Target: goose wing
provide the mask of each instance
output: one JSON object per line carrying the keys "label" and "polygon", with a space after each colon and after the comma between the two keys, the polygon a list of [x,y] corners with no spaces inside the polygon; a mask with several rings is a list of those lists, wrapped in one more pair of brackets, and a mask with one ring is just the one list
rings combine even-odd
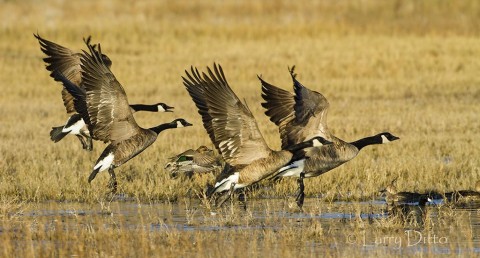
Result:
{"label": "goose wing", "polygon": [[326,119],[329,103],[325,97],[320,93],[309,89],[304,86],[296,79],[296,75],[294,72],[294,66],[290,71],[292,79],[294,84],[295,100],[295,104],[294,108],[295,112],[295,122],[300,125],[304,125],[306,127],[302,131],[313,131],[318,130],[320,134],[315,134],[321,136],[326,137],[327,127]]}
{"label": "goose wing", "polygon": [[266,144],[264,139],[261,134],[255,119],[247,106],[243,104],[230,87],[227,82],[221,66],[214,64],[213,71],[208,67],[208,75],[204,73],[202,78],[198,87],[202,87],[204,104],[207,106],[205,110],[210,117],[208,125],[213,132],[213,140],[214,144],[220,151],[225,161],[231,165],[235,166],[249,164],[253,161],[267,156],[271,151]]}
{"label": "goose wing", "polygon": [[82,78],[82,85],[86,93],[86,104],[90,122],[89,129],[93,137],[104,142],[111,141],[113,142],[127,139],[140,132],[140,128],[133,117],[124,89],[107,66],[102,59],[101,48],[98,44],[98,51],[88,44],[90,54],[84,50],[81,58]]}
{"label": "goose wing", "polygon": [[213,117],[209,114],[207,102],[205,96],[205,92],[204,87],[206,86],[206,82],[202,78],[198,70],[192,66],[191,69],[191,74],[185,70],[186,76],[185,78],[182,75],[183,83],[196,106],[200,115],[201,115],[203,124],[212,142],[216,146],[217,151],[221,153],[219,147],[216,143],[214,130],[212,124]]}
{"label": "goose wing", "polygon": [[[53,42],[47,40],[41,37],[37,34],[34,34],[35,38],[39,41],[40,47],[42,52],[48,56],[42,60],[47,64],[46,69],[51,72],[50,77],[55,77],[54,72],[56,71],[62,74],[64,77],[75,85],[80,85],[81,79],[81,74],[80,59],[81,55],[80,53],[76,53],[67,48]],[[76,112],[74,106],[73,100],[73,96],[64,88],[62,90],[62,96],[63,102],[67,112],[68,113]],[[90,42],[90,36],[86,41],[86,42]]]}
{"label": "goose wing", "polygon": [[270,84],[265,81],[260,77],[258,77],[261,82],[262,86],[262,98],[266,101],[261,104],[266,110],[265,113],[270,119],[274,123],[279,127],[280,136],[282,141],[282,149],[284,149],[288,146],[297,142],[289,135],[295,136],[291,132],[293,128],[292,125],[294,125],[295,113],[294,109],[295,103],[294,94]]}
{"label": "goose wing", "polygon": [[282,139],[282,148],[302,142],[316,136],[321,136],[327,139],[333,138],[328,131],[326,121],[326,117],[329,104],[326,98],[320,93],[309,89],[302,85],[296,78],[293,67],[290,71],[294,86],[294,94],[267,83],[262,80],[262,98],[266,101],[261,105],[268,110],[264,113],[279,127],[280,134]]}

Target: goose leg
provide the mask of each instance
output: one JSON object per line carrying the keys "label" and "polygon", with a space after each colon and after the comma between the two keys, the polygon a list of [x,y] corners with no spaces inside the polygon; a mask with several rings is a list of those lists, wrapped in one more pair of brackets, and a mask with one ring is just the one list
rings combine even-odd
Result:
{"label": "goose leg", "polygon": [[91,151],[93,150],[93,143],[92,138],[89,134],[84,131],[79,132],[84,136],[87,141],[86,143],[87,145],[86,150]]}
{"label": "goose leg", "polygon": [[304,201],[305,194],[304,193],[304,184],[303,180],[305,176],[305,173],[302,172],[300,175],[301,176],[297,179],[298,187],[296,199],[295,199],[298,206],[301,209],[303,205]]}
{"label": "goose leg", "polygon": [[86,136],[87,142],[87,146],[88,144],[87,149],[88,151],[92,151],[93,149],[93,143],[92,138],[88,136],[87,138]]}
{"label": "goose leg", "polygon": [[116,175],[115,175],[113,166],[111,166],[108,171],[111,177],[108,184],[108,187],[111,189],[112,193],[116,193],[117,191],[117,184]]}
{"label": "goose leg", "polygon": [[87,143],[85,141],[82,135],[76,135],[77,137],[80,141],[82,145],[83,150],[84,149],[88,149]]}
{"label": "goose leg", "polygon": [[242,204],[245,211],[247,210],[247,197],[245,188],[243,188],[241,193],[238,198],[238,199]]}
{"label": "goose leg", "polygon": [[230,198],[232,198],[234,193],[234,189],[235,183],[232,183],[230,188],[229,192],[224,195],[220,200],[217,206],[220,207],[224,202]]}

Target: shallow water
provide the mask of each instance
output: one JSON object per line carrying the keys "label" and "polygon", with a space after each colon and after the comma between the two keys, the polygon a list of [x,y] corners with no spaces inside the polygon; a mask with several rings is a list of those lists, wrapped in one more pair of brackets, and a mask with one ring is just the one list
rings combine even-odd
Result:
{"label": "shallow water", "polygon": [[[199,200],[192,199],[174,203],[154,203],[148,204],[118,201],[112,202],[100,202],[96,204],[72,203],[58,203],[54,202],[30,204],[20,211],[10,215],[17,224],[24,222],[41,231],[63,230],[73,232],[92,223],[106,229],[116,229],[135,232],[142,230],[150,232],[173,232],[180,234],[191,232],[231,232],[232,236],[250,231],[254,234],[263,234],[267,231],[277,234],[302,234],[302,232],[314,232],[312,239],[304,236],[309,254],[321,255],[333,250],[346,250],[351,249],[366,255],[374,255],[380,253],[399,255],[424,253],[429,254],[480,254],[480,212],[477,206],[454,208],[443,206],[441,201],[436,200],[432,205],[428,205],[425,223],[417,224],[398,224],[385,212],[386,204],[381,200],[374,200],[366,202],[337,202],[327,203],[317,199],[306,199],[303,211],[298,210],[292,202],[284,199],[268,199],[248,200],[246,210],[239,202],[225,204],[221,209],[211,210],[204,206]],[[16,230],[15,226],[3,224],[0,228],[0,236]],[[315,232],[312,227],[319,227],[319,237]],[[216,243],[229,245],[228,239],[223,243]]]}

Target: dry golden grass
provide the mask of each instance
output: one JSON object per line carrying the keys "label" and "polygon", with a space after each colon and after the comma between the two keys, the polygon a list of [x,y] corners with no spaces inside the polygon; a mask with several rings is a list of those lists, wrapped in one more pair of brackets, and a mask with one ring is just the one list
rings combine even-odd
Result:
{"label": "dry golden grass", "polygon": [[[124,229],[126,222],[116,218],[105,228],[105,219],[97,220],[89,216],[75,218],[76,229],[60,218],[45,217],[29,219],[17,216],[26,206],[49,200],[104,203],[108,173],[103,173],[89,186],[87,178],[104,145],[96,141],[93,153],[84,152],[76,139],[68,137],[55,145],[49,138],[50,127],[64,123],[67,118],[60,97],[60,86],[48,77],[34,33],[73,49],[83,48],[82,37],[92,34],[94,42],[100,41],[104,52],[113,60],[113,71],[126,90],[131,104],[165,102],[176,107],[173,114],[135,114],[140,126],[149,127],[181,117],[193,123],[192,127],[164,132],[149,149],[116,170],[119,181],[119,191],[141,203],[151,201],[182,201],[185,196],[196,196],[214,176],[208,175],[197,177],[192,181],[170,178],[163,168],[166,158],[189,148],[205,145],[212,147],[193,104],[182,84],[181,76],[192,64],[202,69],[214,62],[221,64],[232,87],[240,98],[245,98],[257,119],[262,132],[271,148],[279,148],[280,142],[277,129],[263,113],[257,74],[262,74],[265,80],[286,89],[292,89],[287,66],[297,65],[298,79],[310,88],[323,93],[330,102],[328,124],[335,135],[348,141],[388,130],[402,139],[389,145],[368,147],[354,160],[320,177],[306,180],[306,195],[325,194],[324,200],[343,199],[369,199],[398,175],[397,187],[402,190],[414,191],[468,189],[480,178],[480,79],[478,75],[480,68],[480,3],[476,1],[377,1],[371,0],[337,1],[204,1],[197,3],[190,1],[82,1],[78,3],[52,0],[48,1],[1,1],[0,82],[2,89],[0,96],[0,216],[4,248],[0,256],[140,256],[190,256],[198,254],[217,256],[239,252],[255,256],[292,256],[301,251],[304,256],[351,255],[361,244],[343,246],[350,231],[361,237],[366,231],[380,237],[387,234],[403,235],[403,228],[390,221],[369,222],[352,220],[334,230],[314,220],[303,221],[301,226],[279,231],[267,228],[255,233],[249,230],[204,232],[152,231],[143,228],[133,231]],[[446,214],[427,230],[450,230],[451,237],[461,239],[459,232],[473,233],[465,219]],[[296,189],[295,181],[288,179],[267,189],[256,190],[253,195],[286,196]],[[255,223],[235,212],[226,214],[219,223]],[[253,239],[247,253],[242,245],[235,245],[235,240],[245,244],[245,239]],[[154,216],[145,218],[144,226],[160,219]],[[315,245],[319,242],[328,250],[319,254]],[[366,255],[392,254],[376,249]],[[393,253],[393,255],[415,255],[411,253]],[[212,245],[215,240],[223,240],[222,244]],[[461,242],[468,249],[471,242]],[[193,217],[188,223],[199,223]],[[332,236],[332,230],[342,233]],[[196,215],[193,209],[188,217]]]}

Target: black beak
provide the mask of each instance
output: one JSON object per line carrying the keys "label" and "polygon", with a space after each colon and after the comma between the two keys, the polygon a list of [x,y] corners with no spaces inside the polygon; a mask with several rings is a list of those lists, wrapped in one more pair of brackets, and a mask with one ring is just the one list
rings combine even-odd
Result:
{"label": "black beak", "polygon": [[174,107],[173,107],[166,105],[165,104],[164,110],[165,108],[165,112],[173,112]]}
{"label": "black beak", "polygon": [[184,126],[192,126],[194,125],[188,122],[186,122]]}

